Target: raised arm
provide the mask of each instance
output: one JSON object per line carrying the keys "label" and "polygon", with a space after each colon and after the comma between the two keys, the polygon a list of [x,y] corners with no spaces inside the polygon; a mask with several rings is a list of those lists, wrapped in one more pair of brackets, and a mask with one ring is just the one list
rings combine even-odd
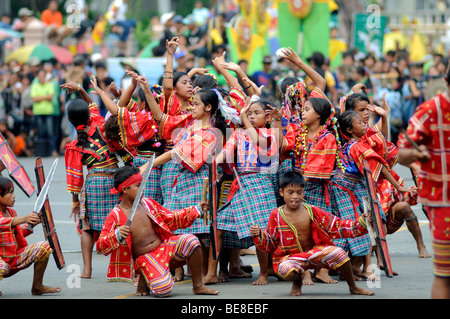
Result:
{"label": "raised arm", "polygon": [[277,142],[277,148],[280,149],[283,142],[284,136],[282,132],[282,122],[281,122],[283,114],[282,110],[270,105],[268,105],[269,109],[271,109],[266,111],[266,114],[270,114],[275,120],[275,134]]}
{"label": "raised arm", "polygon": [[120,98],[118,105],[120,107],[126,107],[132,97],[132,95],[136,88],[138,84],[138,80],[137,79],[139,75],[135,72],[126,70],[126,74],[127,74],[133,77],[132,78],[131,85],[124,90]]}
{"label": "raised arm", "polygon": [[145,94],[148,104],[149,107],[152,113],[153,118],[159,123],[163,115],[163,113],[159,106],[154,98],[153,93],[150,88],[148,81],[145,77],[141,76],[139,78],[138,76],[138,81],[141,87]]}
{"label": "raised arm", "polygon": [[222,56],[217,57],[212,61],[217,70],[224,76],[227,84],[230,88],[234,87],[242,89],[237,79],[229,72],[229,68],[231,69],[231,63],[230,66],[225,62],[225,58],[226,52],[224,52]]}
{"label": "raised arm", "polygon": [[109,112],[110,112],[112,116],[117,116],[118,112],[118,107],[111,98],[111,97],[98,87],[96,77],[92,76],[91,77],[90,82],[92,83],[94,90],[95,94],[99,95]]}
{"label": "raised arm", "polygon": [[294,50],[289,47],[290,48],[285,48],[281,50],[282,54],[284,55],[283,58],[285,58],[297,66],[305,72],[307,76],[309,76],[314,83],[318,87],[323,91],[325,90],[326,84],[326,80],[318,73],[312,68],[305,63],[298,55]]}
{"label": "raised arm", "polygon": [[178,41],[179,41],[178,37],[173,37],[170,41],[166,40],[166,64],[163,77],[163,90],[165,98],[167,102],[173,89],[173,61],[174,55],[179,45]]}
{"label": "raised arm", "polygon": [[81,96],[81,97],[85,102],[89,104],[93,103],[93,101],[87,92],[83,89],[82,85],[79,84],[74,82],[67,82],[69,83],[65,83],[60,86],[62,89],[66,89],[68,92],[68,94],[71,94],[73,92],[79,92]]}

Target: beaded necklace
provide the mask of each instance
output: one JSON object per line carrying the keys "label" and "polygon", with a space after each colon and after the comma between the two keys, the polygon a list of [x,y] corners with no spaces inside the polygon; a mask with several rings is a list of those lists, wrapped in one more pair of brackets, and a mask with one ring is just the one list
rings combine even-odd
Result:
{"label": "beaded necklace", "polygon": [[299,132],[296,137],[296,141],[294,151],[294,155],[300,159],[300,173],[304,174],[303,173],[306,165],[307,160],[307,156],[310,150],[314,148],[320,139],[328,132],[327,125],[323,125],[319,127],[318,131],[317,131],[312,139],[308,141],[308,128],[301,122]]}

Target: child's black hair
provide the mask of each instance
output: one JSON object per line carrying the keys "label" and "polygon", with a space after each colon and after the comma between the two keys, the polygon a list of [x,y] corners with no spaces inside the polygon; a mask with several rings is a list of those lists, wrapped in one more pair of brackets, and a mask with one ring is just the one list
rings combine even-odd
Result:
{"label": "child's black hair", "polygon": [[221,112],[219,108],[219,98],[217,94],[214,90],[210,89],[201,89],[195,94],[199,94],[200,98],[204,105],[211,105],[211,117],[215,116],[214,117],[214,127],[219,129],[222,132],[223,136],[226,136],[226,132],[227,126],[226,121]]}
{"label": "child's black hair", "polygon": [[[251,103],[251,105],[258,104],[260,105],[264,112],[269,109],[268,105],[269,105],[276,108],[276,106],[274,106],[272,102],[266,99],[261,99],[256,101],[255,101]],[[265,127],[268,128],[270,128],[270,124],[271,123],[267,122]]]}
{"label": "child's black hair", "polygon": [[0,177],[0,196],[4,196],[11,191],[14,187],[13,182],[9,179],[5,177],[1,176]]}
{"label": "child's black hair", "polygon": [[[67,111],[69,120],[76,129],[80,125],[86,125],[90,118],[90,113],[89,106],[84,100],[78,99],[74,99],[69,103]],[[87,133],[83,130],[77,130],[77,145],[84,147],[86,143],[88,138]]]}
{"label": "child's black hair", "polygon": [[321,98],[309,98],[308,102],[309,101],[317,114],[319,114],[320,118],[320,125],[324,125],[326,123],[330,116],[332,111],[330,103],[325,99]]}
{"label": "child's black hair", "polygon": [[116,189],[120,186],[119,185],[132,176],[140,172],[139,168],[135,166],[130,165],[126,165],[117,169],[115,173],[114,174],[114,186]]}
{"label": "child's black hair", "polygon": [[297,77],[286,77],[280,82],[280,86],[279,88],[283,96],[286,94],[287,87],[292,85],[300,81]]}
{"label": "child's black hair", "polygon": [[279,182],[279,186],[282,190],[289,186],[300,186],[301,188],[305,188],[306,182],[302,174],[298,172],[292,171],[288,171],[281,176]]}
{"label": "child's black hair", "polygon": [[346,140],[348,141],[351,137],[347,130],[352,127],[355,116],[359,115],[357,111],[351,110],[347,110],[341,114],[338,119],[339,131],[341,138],[341,140],[345,141]]}
{"label": "child's black hair", "polygon": [[[147,101],[146,95],[143,89],[140,87],[138,90],[138,96],[141,101],[145,103],[145,106],[148,106],[149,105]],[[145,107],[144,108],[145,110]]]}
{"label": "child's black hair", "polygon": [[206,74],[205,75],[201,75],[196,78],[193,83],[193,87],[207,88],[214,89],[218,87],[217,83],[214,78],[213,76]]}
{"label": "child's black hair", "polygon": [[353,93],[347,98],[345,106],[345,110],[354,110],[357,103],[360,102],[364,101],[368,103],[370,103],[370,101],[366,94],[364,93]]}
{"label": "child's black hair", "polygon": [[181,77],[185,75],[187,76],[187,73],[178,71],[176,71],[175,73],[174,71],[173,78],[173,87],[175,87],[177,83],[181,78]]}
{"label": "child's black hair", "polygon": [[104,123],[103,128],[104,126],[105,137],[110,140],[119,141],[121,141],[120,132],[120,128],[118,122],[117,117],[114,116],[110,116]]}

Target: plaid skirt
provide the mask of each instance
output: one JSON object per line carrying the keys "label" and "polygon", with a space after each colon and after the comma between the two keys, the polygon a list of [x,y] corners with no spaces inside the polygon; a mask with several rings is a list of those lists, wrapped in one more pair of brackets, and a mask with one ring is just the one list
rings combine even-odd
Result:
{"label": "plaid skirt", "polygon": [[160,185],[162,200],[163,205],[169,202],[171,197],[173,185],[175,179],[179,171],[180,167],[181,166],[172,160],[162,165],[162,167],[160,179]]}
{"label": "plaid skirt", "polygon": [[[273,209],[277,208],[273,185],[268,174],[251,173],[240,175],[241,182],[244,192],[241,189],[237,190],[232,199],[222,206],[218,212],[217,228],[229,232],[236,233],[239,240],[251,238],[249,228],[253,223],[258,224],[262,227],[266,227],[268,222],[269,216]],[[251,218],[249,214],[244,196],[249,200]]]}
{"label": "plaid skirt", "polygon": [[308,204],[318,207],[323,210],[327,212],[332,213],[331,200],[330,196],[331,192],[331,185],[329,180],[315,179],[309,179],[305,186],[304,195],[304,201]]}
{"label": "plaid skirt", "polygon": [[[342,220],[346,219],[357,220],[364,211],[363,196],[367,196],[363,178],[358,179],[342,174],[337,174],[333,176],[331,183],[331,200],[332,210],[331,212]],[[335,245],[351,253],[352,256],[364,256],[370,253],[371,246],[369,233],[355,238],[346,238],[334,239],[333,241]]]}
{"label": "plaid skirt", "polygon": [[286,159],[280,164],[276,174],[274,174],[275,176],[275,180],[273,181],[275,194],[277,201],[277,206],[281,206],[285,204],[284,200],[279,193],[280,184],[279,183],[281,176],[285,173],[292,170],[292,160],[293,159],[290,158]]}
{"label": "plaid skirt", "polygon": [[80,200],[81,207],[80,216],[80,228],[84,230],[90,230],[101,231],[105,220],[107,216],[119,202],[120,198],[119,194],[111,194],[109,189],[114,188],[114,179],[113,175],[117,169],[91,169],[85,178],[85,182],[81,192],[82,194]]}
{"label": "plaid skirt", "polygon": [[[149,198],[161,204],[162,204],[162,195],[160,182],[161,178],[161,168],[157,167],[153,167],[151,171],[143,194],[144,198]],[[138,156],[133,158],[133,166],[140,167],[146,163],[150,159],[143,157]]]}
{"label": "plaid skirt", "polygon": [[[182,209],[200,204],[202,198],[203,188],[203,180],[208,177],[208,167],[205,163],[195,174],[186,169],[180,164],[175,163],[173,170],[178,172],[178,176],[176,176],[176,183],[172,188],[171,196],[168,202],[164,202],[164,207],[172,211],[177,211]],[[203,226],[203,219],[198,218],[190,227],[174,231],[175,234],[183,234],[187,233],[198,234],[210,234],[209,225]]]}

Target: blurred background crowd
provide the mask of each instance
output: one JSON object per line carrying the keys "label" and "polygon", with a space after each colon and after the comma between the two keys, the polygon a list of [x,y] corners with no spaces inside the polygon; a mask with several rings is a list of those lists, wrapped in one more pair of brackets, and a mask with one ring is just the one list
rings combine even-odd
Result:
{"label": "blurred background crowd", "polygon": [[[355,83],[365,83],[370,100],[377,105],[385,95],[391,110],[391,139],[395,142],[398,127],[404,127],[417,106],[447,88],[443,77],[448,67],[450,19],[447,0],[383,1],[365,1],[359,0],[337,1],[243,0],[187,1],[99,0],[2,0],[0,9],[0,131],[17,156],[58,156],[63,154],[64,146],[75,135],[65,116],[65,107],[72,98],[59,88],[62,83],[73,81],[81,84],[88,93],[91,88],[89,75],[96,75],[101,88],[107,91],[111,84],[124,89],[129,82],[124,74],[127,68],[149,77],[149,83],[160,83],[165,59],[165,42],[175,36],[180,37],[180,46],[175,56],[177,71],[187,71],[194,67],[207,67],[216,75],[219,86],[226,88],[226,81],[213,67],[211,60],[227,51],[227,59],[237,63],[262,90],[264,96],[280,105],[279,84],[284,77],[293,76],[307,80],[300,69],[276,53],[283,47],[291,47],[310,65],[323,75],[327,82],[326,92],[335,105],[339,105],[339,99],[348,92]],[[101,112],[105,114],[106,110],[96,96],[92,96],[99,104]]]}

